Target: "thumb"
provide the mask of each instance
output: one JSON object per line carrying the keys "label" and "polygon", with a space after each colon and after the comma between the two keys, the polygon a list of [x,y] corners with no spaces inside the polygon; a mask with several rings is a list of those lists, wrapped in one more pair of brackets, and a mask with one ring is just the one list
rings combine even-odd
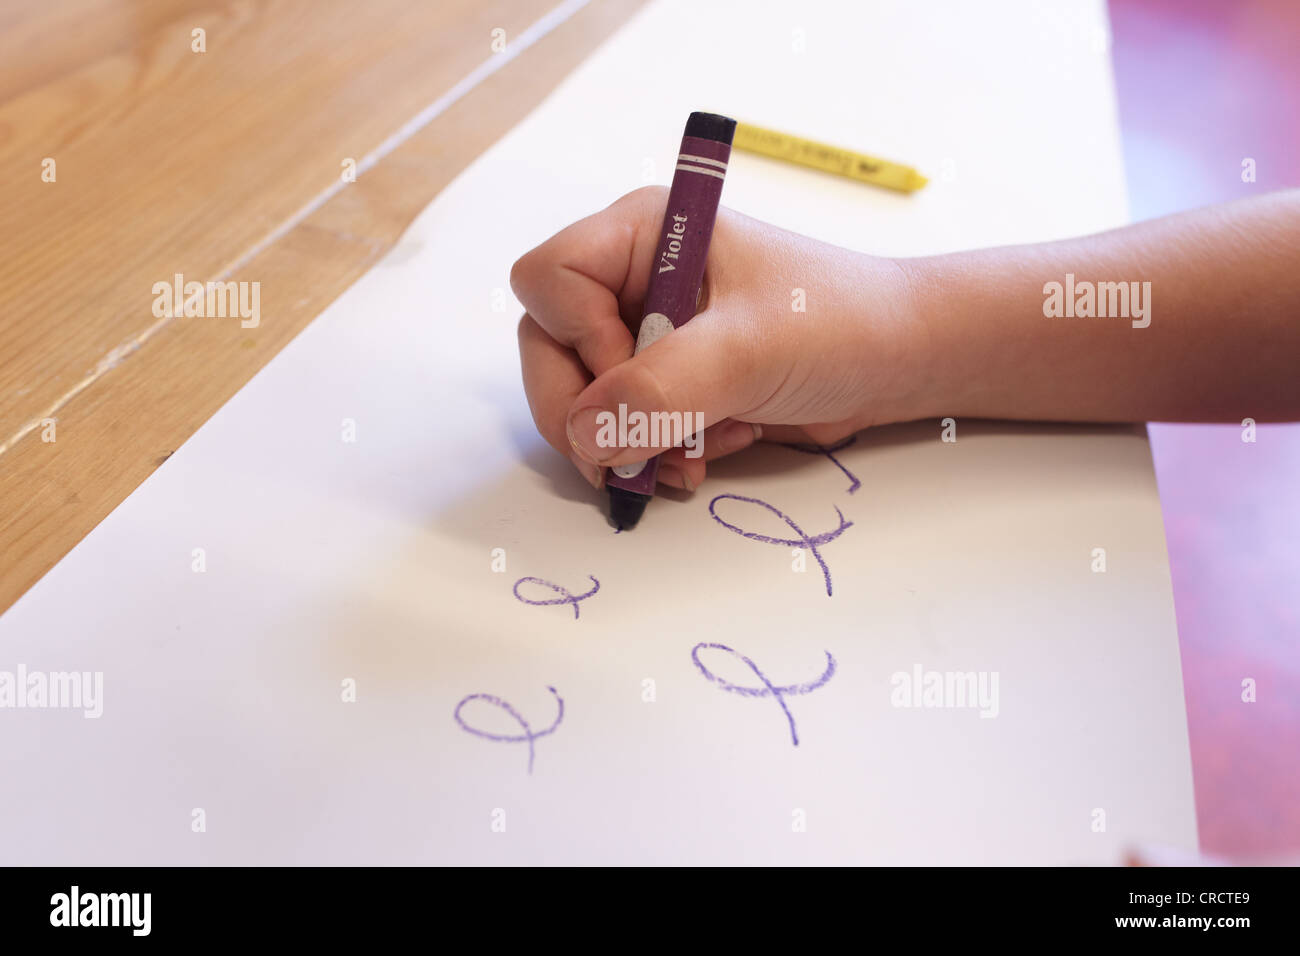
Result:
{"label": "thumb", "polygon": [[613,466],[646,460],[723,419],[740,415],[759,405],[765,384],[752,337],[744,333],[745,324],[714,310],[707,310],[598,377],[572,402],[567,421],[567,435],[578,456],[598,465]]}

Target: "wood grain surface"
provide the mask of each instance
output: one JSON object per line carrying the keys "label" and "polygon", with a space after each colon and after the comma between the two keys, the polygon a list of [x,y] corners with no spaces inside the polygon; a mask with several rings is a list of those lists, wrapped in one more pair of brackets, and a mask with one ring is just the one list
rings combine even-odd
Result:
{"label": "wood grain surface", "polygon": [[[17,0],[0,8],[0,453],[0,610],[7,608],[131,492],[278,351],[390,248],[417,213],[471,161],[530,111],[572,68],[631,16],[644,0],[599,0],[555,14],[558,0],[366,0],[286,0],[232,3]],[[238,318],[158,318],[153,285],[181,273],[187,281],[258,281],[261,323],[244,329]],[[345,160],[360,162],[441,99],[445,107],[350,184],[341,179]],[[541,19],[548,30],[533,43],[509,46]],[[494,30],[503,30],[508,56],[492,49]],[[195,51],[195,30],[202,30],[204,52]]]}

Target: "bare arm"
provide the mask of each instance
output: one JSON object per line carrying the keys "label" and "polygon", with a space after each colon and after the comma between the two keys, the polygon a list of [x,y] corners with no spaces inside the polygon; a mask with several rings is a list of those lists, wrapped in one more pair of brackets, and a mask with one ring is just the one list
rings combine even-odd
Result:
{"label": "bare arm", "polygon": [[[916,403],[927,415],[950,414],[997,418],[1108,421],[1193,421],[1288,420],[1300,418],[1300,189],[1176,215],[1097,235],[1051,243],[898,261],[911,280],[918,318]],[[1088,286],[1094,288],[1093,317],[1047,317],[1043,312],[1067,309],[1067,274],[1074,276],[1074,304],[1087,310]],[[1129,316],[1096,317],[1097,311],[1117,311],[1127,298]],[[1054,302],[1044,288],[1055,281],[1063,292]]]}
{"label": "bare arm", "polygon": [[[665,196],[663,189],[642,189],[559,233],[515,263],[511,282],[528,311],[519,327],[523,382],[538,429],[596,486],[603,468],[640,460],[666,447],[600,447],[595,423],[600,412],[685,413],[705,422],[702,458],[671,449],[659,480],[692,490],[704,479],[707,461],[740,450],[759,438],[829,443],[870,425],[930,417],[956,416],[1067,421],[1259,421],[1300,419],[1300,191],[1279,193],[1066,241],[901,260],[863,255],[769,226],[723,208],[713,235],[700,312],[694,320],[634,356],[633,345]],[[807,307],[792,308],[791,289]]]}

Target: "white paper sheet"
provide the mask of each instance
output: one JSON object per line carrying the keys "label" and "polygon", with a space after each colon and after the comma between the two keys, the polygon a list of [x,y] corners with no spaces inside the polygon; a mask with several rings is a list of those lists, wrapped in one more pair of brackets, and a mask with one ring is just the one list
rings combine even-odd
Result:
{"label": "white paper sheet", "polygon": [[[1,709],[0,863],[701,862],[1112,862],[1132,839],[1194,848],[1196,837],[1180,668],[1159,503],[1142,430],[959,423],[956,444],[941,443],[936,421],[870,431],[837,456],[861,486],[827,459],[766,446],[717,467],[693,499],[657,502],[635,534],[614,535],[597,512],[594,493],[535,434],[520,387],[508,267],[530,245],[651,178],[666,183],[683,121],[691,109],[709,109],[921,165],[936,181],[912,199],[740,154],[734,157],[723,201],[752,215],[866,252],[905,254],[1059,237],[1123,223],[1126,210],[1102,4],[659,4],[647,8],[437,199],[386,258],[319,318],[0,620],[0,670],[103,672],[102,717],[67,709]],[[710,500],[721,493],[757,497],[784,511],[810,536],[853,523],[819,550],[834,576],[831,597],[815,560],[797,574],[788,548],[742,539],[710,518]],[[971,708],[895,707],[893,675],[917,670],[998,675],[997,716]],[[691,658],[699,642],[729,645],[781,689],[814,680],[834,657],[835,675],[810,693],[743,697],[707,680]],[[530,745],[473,736],[452,715],[471,694],[502,698],[538,733],[564,720]],[[511,593],[518,579],[537,576],[579,593],[601,587],[578,605],[524,605]],[[699,661],[725,682],[765,688],[735,656],[706,648]],[[791,532],[752,504],[721,502],[725,519],[769,536]],[[487,733],[523,734],[503,709],[475,699],[460,714]],[[1090,570],[1097,547],[1107,551],[1107,572]],[[556,595],[524,583],[533,600]]]}

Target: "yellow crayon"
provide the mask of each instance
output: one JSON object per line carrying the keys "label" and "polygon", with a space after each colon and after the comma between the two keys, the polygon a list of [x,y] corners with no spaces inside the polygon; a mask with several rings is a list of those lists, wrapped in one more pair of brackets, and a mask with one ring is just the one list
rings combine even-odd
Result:
{"label": "yellow crayon", "polygon": [[741,122],[736,125],[733,148],[805,166],[867,183],[908,193],[914,192],[927,184],[928,179],[912,167]]}

